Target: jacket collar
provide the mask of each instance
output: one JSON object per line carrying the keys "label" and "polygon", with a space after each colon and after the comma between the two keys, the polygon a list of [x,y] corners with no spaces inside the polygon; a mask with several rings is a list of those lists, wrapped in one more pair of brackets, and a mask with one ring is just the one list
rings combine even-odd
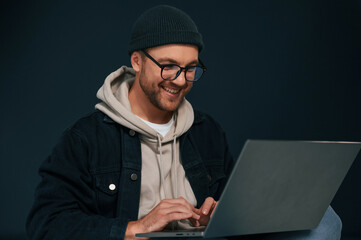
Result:
{"label": "jacket collar", "polygon": [[194,110],[194,123],[192,124],[197,124],[202,122],[204,119],[205,118],[203,113],[200,112],[196,110]]}
{"label": "jacket collar", "polygon": [[115,121],[110,118],[110,117],[105,114],[104,113],[103,121],[107,123],[115,123]]}

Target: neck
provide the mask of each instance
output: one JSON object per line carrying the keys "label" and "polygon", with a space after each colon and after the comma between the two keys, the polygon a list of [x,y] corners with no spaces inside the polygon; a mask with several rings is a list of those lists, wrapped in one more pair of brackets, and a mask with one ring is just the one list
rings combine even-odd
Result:
{"label": "neck", "polygon": [[131,88],[129,92],[128,97],[131,107],[133,113],[139,117],[149,122],[160,124],[168,123],[171,119],[173,115],[173,111],[168,111],[162,110],[153,105],[148,99],[141,88],[138,81],[135,81]]}

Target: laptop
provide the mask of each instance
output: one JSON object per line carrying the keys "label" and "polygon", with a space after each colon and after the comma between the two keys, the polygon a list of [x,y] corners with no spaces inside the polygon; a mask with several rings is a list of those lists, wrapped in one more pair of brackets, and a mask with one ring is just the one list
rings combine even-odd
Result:
{"label": "laptop", "polygon": [[313,229],[317,227],[332,200],[361,148],[361,142],[300,141],[252,140],[247,140],[238,158],[212,217],[207,226],[193,231],[167,231],[135,234],[139,237],[167,237],[196,237],[211,238],[278,232]]}

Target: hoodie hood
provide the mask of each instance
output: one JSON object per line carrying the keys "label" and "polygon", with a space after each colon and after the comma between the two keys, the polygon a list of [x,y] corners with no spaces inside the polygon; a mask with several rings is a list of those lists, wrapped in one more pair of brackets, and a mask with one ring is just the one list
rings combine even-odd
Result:
{"label": "hoodie hood", "polygon": [[[159,133],[157,132],[142,121],[132,112],[128,98],[128,94],[135,78],[135,71],[131,68],[123,66],[109,75],[105,80],[104,85],[97,91],[97,97],[103,102],[96,105],[95,108],[98,109],[108,115],[112,120],[145,136],[151,139],[155,139],[158,138]],[[165,137],[161,136],[162,142],[171,141],[174,136],[179,137],[189,129],[193,123],[194,119],[194,113],[191,104],[185,99],[184,99],[175,113],[175,126],[173,134],[167,134]]]}

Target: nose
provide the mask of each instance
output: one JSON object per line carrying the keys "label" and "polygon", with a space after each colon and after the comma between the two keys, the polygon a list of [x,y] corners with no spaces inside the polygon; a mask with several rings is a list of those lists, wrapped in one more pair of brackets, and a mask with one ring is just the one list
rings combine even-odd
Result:
{"label": "nose", "polygon": [[182,70],[178,77],[171,82],[178,86],[183,86],[187,84],[187,82],[185,78],[185,71],[183,68]]}

